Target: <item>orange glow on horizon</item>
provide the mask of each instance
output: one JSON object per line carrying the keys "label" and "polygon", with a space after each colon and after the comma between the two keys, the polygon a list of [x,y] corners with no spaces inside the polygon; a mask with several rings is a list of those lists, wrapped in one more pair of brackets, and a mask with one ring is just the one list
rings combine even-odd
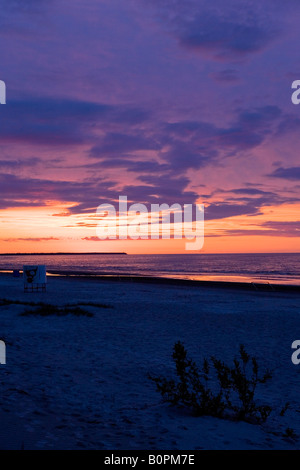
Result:
{"label": "orange glow on horizon", "polygon": [[[7,209],[0,211],[0,225],[1,229],[0,242],[0,253],[42,252],[126,252],[130,254],[149,254],[194,253],[185,249],[186,239],[178,240],[174,239],[168,240],[98,240],[96,234],[97,217],[95,213],[84,214],[62,215],[70,205],[55,202],[45,207]],[[300,252],[299,238],[296,233],[283,232],[277,231],[267,225],[271,221],[275,223],[287,223],[297,221],[300,210],[300,204],[290,204],[277,207],[265,207],[261,215],[251,216],[239,216],[205,222],[205,233],[204,246],[200,253],[268,253]]]}

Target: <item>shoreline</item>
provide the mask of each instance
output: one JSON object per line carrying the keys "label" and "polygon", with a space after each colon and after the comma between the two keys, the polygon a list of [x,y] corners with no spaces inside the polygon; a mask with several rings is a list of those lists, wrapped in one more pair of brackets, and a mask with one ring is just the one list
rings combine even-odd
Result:
{"label": "shoreline", "polygon": [[[212,280],[202,279],[202,280],[167,277],[159,276],[127,274],[112,274],[94,273],[83,271],[74,272],[70,271],[59,271],[49,269],[46,274],[51,277],[77,278],[87,280],[97,280],[113,282],[119,282],[155,284],[194,287],[201,287],[231,289],[253,291],[282,292],[289,292],[300,293],[300,285],[271,282],[265,280],[245,281]],[[4,275],[13,274],[13,270],[0,270],[0,275]]]}
{"label": "shoreline", "polygon": [[153,276],[127,275],[101,275],[86,273],[78,273],[74,274],[66,272],[61,273],[50,271],[47,272],[55,276],[83,278],[85,279],[94,278],[104,281],[114,281],[131,282],[153,284],[158,284],[179,286],[196,287],[222,288],[226,289],[230,288],[242,290],[269,291],[267,292],[296,292],[300,293],[300,285],[284,284],[272,284],[268,282],[239,282],[211,280],[178,279],[174,278]]}

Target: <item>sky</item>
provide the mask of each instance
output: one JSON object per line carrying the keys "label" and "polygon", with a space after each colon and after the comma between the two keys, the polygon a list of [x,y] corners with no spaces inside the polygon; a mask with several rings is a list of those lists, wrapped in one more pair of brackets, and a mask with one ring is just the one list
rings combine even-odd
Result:
{"label": "sky", "polygon": [[97,236],[97,207],[101,204],[116,204],[120,195],[127,196],[129,203],[152,204],[205,204],[205,239],[202,253],[257,252],[299,252],[300,216],[300,107],[292,104],[292,82],[300,79],[300,9],[298,0],[248,0],[53,0],[2,0],[0,19],[0,79],[6,82],[6,105],[0,105],[0,252],[123,251],[130,253],[185,253],[185,240],[100,240]]}

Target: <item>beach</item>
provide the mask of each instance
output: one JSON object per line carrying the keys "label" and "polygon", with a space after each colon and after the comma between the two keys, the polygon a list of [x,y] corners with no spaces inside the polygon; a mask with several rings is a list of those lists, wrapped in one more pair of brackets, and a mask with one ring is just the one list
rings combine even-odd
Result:
{"label": "beach", "polygon": [[[0,275],[0,299],[7,299],[1,306],[0,338],[6,343],[6,365],[1,365],[1,410],[0,449],[93,449],[116,450],[279,449],[297,449],[300,440],[284,437],[287,428],[292,428],[300,438],[299,401],[300,367],[291,362],[291,343],[300,338],[299,323],[299,292],[285,292],[227,287],[160,283],[60,276],[48,276],[47,293],[23,293],[23,278],[14,278],[8,273]],[[187,410],[164,403],[148,374],[172,376],[175,368],[171,356],[175,341],[182,341],[191,357],[199,362],[212,355],[229,363],[238,352],[239,344],[244,344],[248,352],[256,357],[263,369],[268,368],[273,371],[273,378],[258,392],[260,399],[275,409],[268,421],[261,425],[209,417],[195,417]],[[33,307],[25,304],[40,302],[62,307],[68,304],[79,306],[92,316],[20,315]],[[287,401],[291,406],[283,417],[278,413]]]}

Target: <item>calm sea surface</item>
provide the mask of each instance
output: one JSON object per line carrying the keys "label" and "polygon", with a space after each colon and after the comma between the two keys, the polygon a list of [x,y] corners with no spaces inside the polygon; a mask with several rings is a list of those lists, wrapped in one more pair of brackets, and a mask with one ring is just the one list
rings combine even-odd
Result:
{"label": "calm sea surface", "polygon": [[8,256],[0,256],[0,270],[22,269],[23,264],[45,264],[48,271],[55,271],[59,273],[66,271],[77,273],[81,272],[104,275],[131,275],[154,276],[188,279],[232,281],[267,281],[275,283],[300,284],[300,254],[191,254],[169,255],[58,255],[47,256],[43,255],[20,256],[16,255]]}

